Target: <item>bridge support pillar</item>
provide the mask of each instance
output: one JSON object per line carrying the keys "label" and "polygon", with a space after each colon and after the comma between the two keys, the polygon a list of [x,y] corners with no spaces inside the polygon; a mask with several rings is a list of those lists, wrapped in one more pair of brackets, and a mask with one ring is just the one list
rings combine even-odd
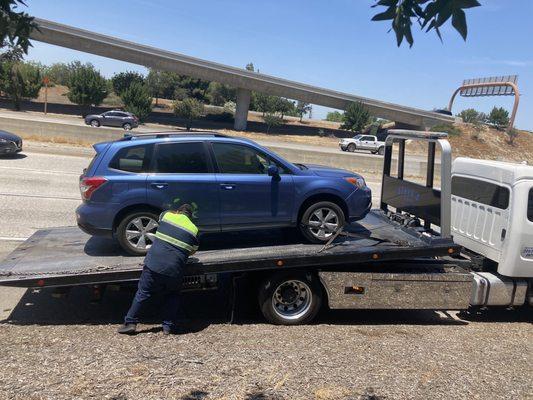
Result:
{"label": "bridge support pillar", "polygon": [[247,129],[247,121],[250,102],[251,96],[251,92],[250,90],[238,88],[237,90],[236,103],[236,107],[234,125],[234,129],[242,131]]}

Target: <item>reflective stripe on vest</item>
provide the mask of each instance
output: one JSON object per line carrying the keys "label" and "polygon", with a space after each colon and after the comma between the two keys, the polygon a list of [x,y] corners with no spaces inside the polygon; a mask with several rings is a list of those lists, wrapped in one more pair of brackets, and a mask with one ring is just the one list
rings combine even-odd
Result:
{"label": "reflective stripe on vest", "polygon": [[177,214],[169,212],[165,212],[159,222],[159,226],[155,235],[157,238],[166,242],[189,253],[195,252],[198,248],[198,241],[196,236],[198,232],[198,228],[192,223],[188,217],[182,214]]}

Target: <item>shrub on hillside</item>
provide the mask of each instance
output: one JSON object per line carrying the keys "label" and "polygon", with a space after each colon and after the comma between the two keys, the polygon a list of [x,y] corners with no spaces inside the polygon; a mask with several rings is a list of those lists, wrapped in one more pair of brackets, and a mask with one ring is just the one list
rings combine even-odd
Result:
{"label": "shrub on hillside", "polygon": [[264,115],[263,119],[265,123],[267,126],[267,133],[269,133],[272,127],[276,127],[282,125],[283,121],[283,119],[279,116],[275,115],[274,113],[268,112]]}
{"label": "shrub on hillside", "polygon": [[187,98],[182,101],[175,101],[173,105],[174,114],[179,117],[186,119],[186,129],[189,130],[191,129],[193,121],[198,118],[203,114],[204,110],[204,104],[198,100],[194,98]]}
{"label": "shrub on hillside", "polygon": [[92,105],[97,105],[101,104],[108,94],[107,83],[106,79],[90,64],[79,64],[74,67],[70,74],[68,83],[69,91],[67,94],[68,99],[74,103],[84,107],[84,113],[88,113],[88,108]]}
{"label": "shrub on hillside", "polygon": [[441,132],[449,134],[451,136],[456,135],[460,135],[462,134],[461,130],[456,127],[456,126],[448,124],[441,124],[433,126],[430,130],[430,131],[435,132]]}
{"label": "shrub on hillside", "polygon": [[468,123],[470,123],[485,122],[486,116],[484,113],[479,112],[473,108],[469,108],[462,111],[458,114],[456,115],[461,118],[462,118],[463,122]]}
{"label": "shrub on hillside", "polygon": [[144,121],[147,116],[152,112],[152,98],[148,89],[147,86],[137,81],[135,81],[126,89],[122,92],[121,98],[124,104],[124,109],[127,111],[132,113],[138,117],[140,121]]}
{"label": "shrub on hillside", "polygon": [[334,111],[332,112],[328,112],[326,117],[326,121],[335,122],[342,122],[343,120],[343,114],[338,111]]}
{"label": "shrub on hillside", "polygon": [[491,111],[488,117],[488,122],[494,126],[498,129],[503,129],[508,126],[510,122],[509,115],[508,111],[501,107],[494,107]]}

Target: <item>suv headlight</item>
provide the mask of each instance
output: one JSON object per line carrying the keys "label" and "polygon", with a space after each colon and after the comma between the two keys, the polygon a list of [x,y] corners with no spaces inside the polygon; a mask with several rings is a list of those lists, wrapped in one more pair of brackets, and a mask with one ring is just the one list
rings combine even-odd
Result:
{"label": "suv headlight", "polygon": [[366,183],[363,177],[345,177],[344,179],[348,182],[356,186],[360,189],[366,187]]}

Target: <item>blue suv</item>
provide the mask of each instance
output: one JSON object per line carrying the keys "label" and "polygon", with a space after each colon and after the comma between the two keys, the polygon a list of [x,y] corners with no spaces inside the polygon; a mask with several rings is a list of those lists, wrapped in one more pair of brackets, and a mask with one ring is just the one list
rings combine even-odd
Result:
{"label": "blue suv", "polygon": [[345,170],[315,165],[293,164],[250,140],[209,133],[181,134],[166,134],[129,136],[117,141],[94,144],[96,155],[80,179],[80,189],[83,202],[76,210],[78,226],[91,235],[105,235],[116,238],[124,250],[133,255],[144,255],[153,241],[160,213],[172,204],[190,203],[195,209],[195,222],[202,232],[214,232],[265,228],[298,227],[308,241],[316,243],[326,242],[336,230],[347,222],[359,220],[367,214],[371,206],[371,192],[361,175]]}

